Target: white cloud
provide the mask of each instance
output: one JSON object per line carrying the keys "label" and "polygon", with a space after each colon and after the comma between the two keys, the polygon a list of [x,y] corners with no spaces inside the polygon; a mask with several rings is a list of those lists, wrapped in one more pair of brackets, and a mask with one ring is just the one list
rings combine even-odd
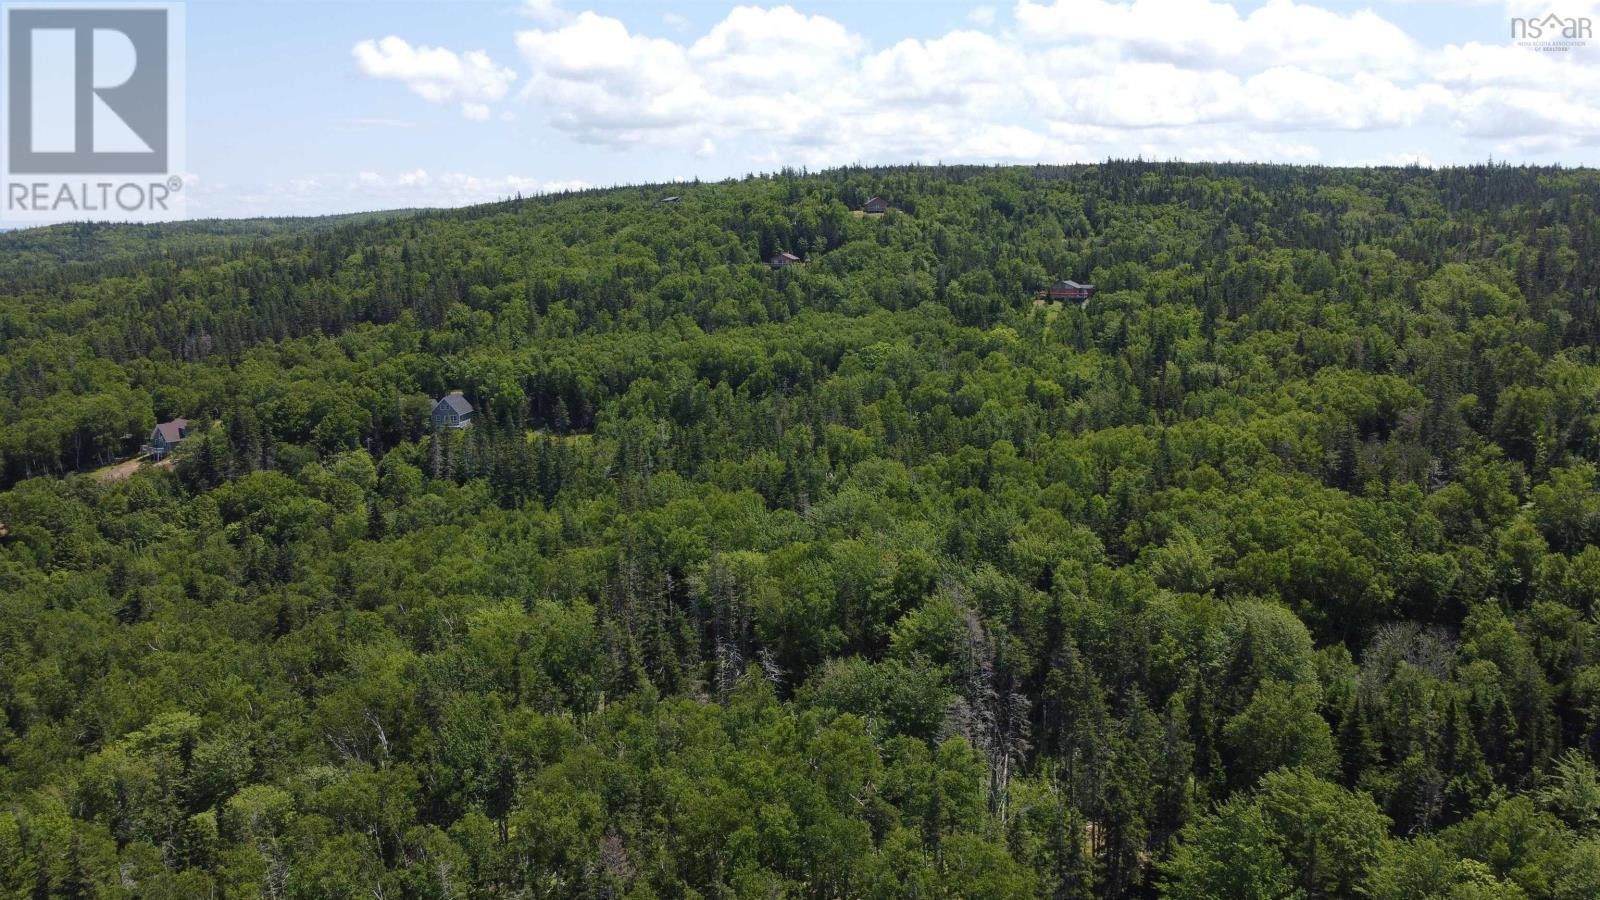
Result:
{"label": "white cloud", "polygon": [[1531,87],[1547,89],[1570,88],[1590,94],[1600,87],[1600,46],[1583,52],[1563,53],[1543,53],[1512,45],[1487,45],[1471,41],[1464,45],[1446,46],[1430,60],[1429,71],[1431,80],[1456,88],[1501,87]]}
{"label": "white cloud", "polygon": [[1486,45],[1474,42],[1445,48],[1437,54],[1432,68],[1436,83],[1450,92],[1452,125],[1457,132],[1470,138],[1495,139],[1495,153],[1521,158],[1600,143],[1600,46],[1566,53],[1544,53],[1512,45]]}
{"label": "white cloud", "polygon": [[1189,73],[1166,64],[1131,63],[1113,67],[1102,73],[1072,81],[1041,80],[1030,85],[1030,107],[1048,120],[1079,128],[1090,126],[1118,130],[1142,130],[1184,127],[1244,126],[1257,130],[1368,130],[1412,124],[1436,109],[1444,92],[1432,87],[1404,88],[1384,80],[1361,75],[1346,83],[1288,67],[1242,79],[1228,72]]}
{"label": "white cloud", "polygon": [[[994,6],[974,7],[968,25],[937,36],[876,46],[835,19],[782,7],[737,6],[703,32],[670,39],[642,34],[610,15],[566,11],[554,0],[526,0],[521,10],[541,23],[514,36],[527,72],[518,95],[535,121],[580,142],[623,150],[643,148],[756,165],[827,165],[858,161],[1053,160],[1139,153],[1154,157],[1352,161],[1350,153],[1378,159],[1372,139],[1339,141],[1333,134],[1403,135],[1406,152],[1423,145],[1449,156],[1475,147],[1534,152],[1600,143],[1600,54],[1538,54],[1510,45],[1425,46],[1378,12],[1337,10],[1298,0],[1270,0],[1253,7],[1231,0],[1017,0],[1014,29],[999,27]],[[483,55],[417,47],[393,37],[355,47],[363,72],[401,81],[426,100],[459,103],[468,119],[489,120],[517,76]],[[688,19],[666,13],[671,28],[688,29]],[[1502,0],[1508,10],[1534,0]],[[1419,143],[1418,129],[1436,136]]]}
{"label": "white cloud", "polygon": [[1169,63],[1124,63],[1079,79],[1051,78],[1032,85],[1033,101],[1049,116],[1066,121],[1123,128],[1142,128],[1204,124],[1239,120],[1245,115],[1246,99],[1242,82],[1237,76],[1223,71],[1199,72],[1185,71]]}
{"label": "white cloud", "polygon": [[953,147],[955,157],[988,161],[1011,161],[1039,159],[1047,155],[1046,151],[1050,142],[1047,136],[1028,128],[1016,126],[998,126],[966,134]]}
{"label": "white cloud", "polygon": [[523,0],[520,10],[525,16],[547,24],[556,24],[571,20],[572,14],[560,6],[560,0]]}
{"label": "white cloud", "polygon": [[649,130],[684,126],[712,107],[711,99],[691,69],[684,48],[670,41],[632,35],[620,21],[584,11],[570,24],[554,31],[523,31],[516,36],[516,43],[533,72],[523,91],[524,98],[534,98],[551,110],[556,127],[598,142],[633,142]]}
{"label": "white cloud", "polygon": [[1224,68],[1238,72],[1290,64],[1317,71],[1348,72],[1406,70],[1414,64],[1420,48],[1403,30],[1367,9],[1345,16],[1317,6],[1285,0],[1270,0],[1244,17],[1230,3],[1207,0],[1133,0],[1127,4],[1108,0],[1059,0],[1050,6],[1022,0],[1015,7],[1021,36],[1031,42],[1091,47],[1098,57],[1108,53],[1115,58],[1171,64],[1192,69]]}
{"label": "white cloud", "polygon": [[1550,135],[1577,141],[1600,135],[1600,110],[1591,103],[1550,91],[1514,87],[1510,88],[1486,88],[1472,91],[1463,96],[1457,110],[1457,123],[1463,133],[1474,137],[1511,138]]}
{"label": "white cloud", "polygon": [[1245,86],[1249,118],[1262,126],[1280,130],[1315,128],[1338,130],[1363,130],[1408,126],[1450,103],[1450,93],[1434,85],[1406,88],[1385,79],[1363,74],[1341,80],[1291,67],[1281,67],[1252,76]]}
{"label": "white cloud", "polygon": [[487,102],[502,99],[517,76],[513,69],[497,66],[484,51],[470,51],[460,54],[444,48],[413,46],[404,39],[391,35],[378,41],[362,40],[351,51],[362,72],[371,77],[401,81],[417,96],[434,103],[460,102],[465,116],[476,119],[487,118]]}
{"label": "white cloud", "polygon": [[1600,0],[1504,0],[1504,7],[1508,16],[1520,16],[1524,17],[1543,16],[1553,13],[1566,18],[1586,16],[1593,17],[1600,13]]}
{"label": "white cloud", "polygon": [[1015,94],[1015,86],[1029,76],[1028,67],[1000,41],[985,33],[974,31],[956,31],[931,41],[905,40],[863,59],[859,76],[875,104],[896,103],[921,105],[930,104],[963,106],[975,103],[1006,103],[1008,97]]}
{"label": "white cloud", "polygon": [[[768,10],[740,6],[690,45],[633,34],[618,20],[585,12],[564,28],[521,32],[516,40],[531,71],[522,95],[547,113],[550,123],[584,141],[623,146],[650,139],[700,151],[744,138],[770,143],[776,156],[824,160],[844,146],[865,152],[907,143],[920,154],[951,150],[956,139],[971,139],[961,120],[970,123],[983,105],[1008,104],[1006,80],[1023,76],[1002,44],[981,32],[955,32],[933,41],[906,41],[873,55],[866,41],[827,17],[803,15],[786,6]],[[926,113],[918,118],[897,115],[903,107]],[[949,146],[919,142],[919,137],[933,137]],[[958,111],[959,121],[940,114]]]}
{"label": "white cloud", "polygon": [[867,45],[837,22],[822,16],[806,16],[785,5],[771,10],[737,6],[687,53],[703,75],[729,86],[760,86],[799,94],[826,87],[819,79],[831,78],[853,63]]}
{"label": "white cloud", "polygon": [[928,40],[906,39],[878,51],[833,19],[780,8],[737,7],[699,39],[686,43],[634,34],[618,19],[585,11],[560,28],[523,31],[516,41],[531,71],[522,93],[554,126],[582,141],[622,147],[651,140],[692,152],[743,140],[768,159],[809,164],[880,158],[1007,159],[1052,158],[1060,149],[1054,125],[1130,130],[1241,125],[1253,131],[1374,130],[1444,119],[1451,92],[1405,76],[1423,52],[1404,32],[1371,12],[1343,15],[1289,0],[1273,0],[1246,16],[1214,0],[1073,0],[1048,6],[1022,0],[1015,11],[1026,37],[1022,43],[981,30],[956,30]]}

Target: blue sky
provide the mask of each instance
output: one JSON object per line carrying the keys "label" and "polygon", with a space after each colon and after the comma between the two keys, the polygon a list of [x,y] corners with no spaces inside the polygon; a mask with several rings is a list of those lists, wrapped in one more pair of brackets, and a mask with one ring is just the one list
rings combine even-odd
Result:
{"label": "blue sky", "polygon": [[850,163],[1090,161],[1110,157],[1267,160],[1318,164],[1463,163],[1489,159],[1591,165],[1600,153],[1600,43],[1557,54],[1517,45],[1510,37],[1510,15],[1595,15],[1596,0],[1480,2],[1222,2],[1218,0],[1023,0],[1019,2],[801,2],[769,6],[708,2],[673,4],[548,0],[240,2],[192,0],[187,5],[187,128],[190,216],[313,214],[420,205],[460,205],[514,193],[695,177],[715,179],[789,165],[816,168]]}

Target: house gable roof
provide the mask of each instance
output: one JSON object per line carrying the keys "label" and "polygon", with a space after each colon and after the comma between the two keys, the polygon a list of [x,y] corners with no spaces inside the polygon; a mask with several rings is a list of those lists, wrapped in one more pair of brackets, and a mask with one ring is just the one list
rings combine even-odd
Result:
{"label": "house gable roof", "polygon": [[188,419],[179,418],[166,423],[158,423],[153,432],[168,443],[175,443],[183,440],[183,432],[188,426]]}
{"label": "house gable roof", "polygon": [[442,398],[435,406],[435,412],[442,405],[447,406],[459,416],[467,415],[473,412],[473,408],[460,392],[454,392]]}

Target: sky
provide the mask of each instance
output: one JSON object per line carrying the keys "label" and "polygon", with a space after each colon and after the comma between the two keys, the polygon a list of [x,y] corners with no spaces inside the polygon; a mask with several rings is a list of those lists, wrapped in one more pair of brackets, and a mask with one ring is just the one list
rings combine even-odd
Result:
{"label": "sky", "polygon": [[802,0],[773,6],[568,0],[265,0],[191,0],[186,5],[188,215],[194,217],[320,214],[413,206],[456,206],[520,194],[854,164],[1090,162],[1114,158],[1269,161],[1325,165],[1462,164],[1489,160],[1572,165],[1600,164],[1600,41],[1553,53],[1512,40],[1512,16],[1587,16],[1600,23],[1600,0],[1376,0],[1367,4],[1336,0],[1022,0],[1018,3]]}

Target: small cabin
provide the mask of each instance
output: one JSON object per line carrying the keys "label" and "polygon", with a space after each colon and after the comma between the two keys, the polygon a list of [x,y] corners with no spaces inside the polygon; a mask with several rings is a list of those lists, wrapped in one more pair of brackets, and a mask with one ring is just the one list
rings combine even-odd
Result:
{"label": "small cabin", "polygon": [[880,196],[873,196],[863,205],[863,211],[867,214],[883,214],[887,212],[889,208],[889,203]]}
{"label": "small cabin", "polygon": [[154,460],[159,461],[172,453],[190,433],[191,429],[187,419],[179,418],[163,423],[157,424],[151,434],[148,446],[148,451]]}
{"label": "small cabin", "polygon": [[658,200],[658,203],[667,204],[671,204],[680,202],[682,198],[680,195],[672,195],[663,197]]}
{"label": "small cabin", "polygon": [[474,408],[464,397],[461,391],[454,391],[437,401],[432,410],[430,418],[434,428],[466,428],[472,423]]}
{"label": "small cabin", "polygon": [[1095,292],[1095,284],[1083,284],[1070,280],[1062,280],[1039,292],[1037,296],[1043,301],[1078,301],[1086,307],[1089,299]]}
{"label": "small cabin", "polygon": [[768,265],[775,270],[804,262],[801,258],[789,252],[779,252],[771,257],[768,261]]}

